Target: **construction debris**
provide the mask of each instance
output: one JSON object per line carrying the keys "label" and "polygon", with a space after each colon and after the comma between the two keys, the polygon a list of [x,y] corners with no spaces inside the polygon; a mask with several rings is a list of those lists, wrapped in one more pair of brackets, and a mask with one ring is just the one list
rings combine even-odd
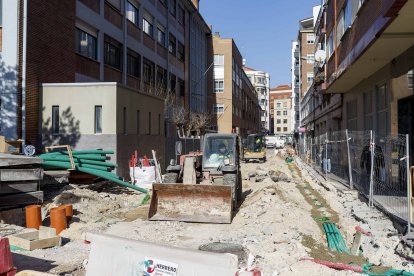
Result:
{"label": "construction debris", "polygon": [[38,158],[29,157],[18,155],[0,153],[0,209],[10,209],[36,203],[41,203],[43,200],[43,193],[40,189],[40,182],[43,178],[43,170],[41,167],[42,160]]}

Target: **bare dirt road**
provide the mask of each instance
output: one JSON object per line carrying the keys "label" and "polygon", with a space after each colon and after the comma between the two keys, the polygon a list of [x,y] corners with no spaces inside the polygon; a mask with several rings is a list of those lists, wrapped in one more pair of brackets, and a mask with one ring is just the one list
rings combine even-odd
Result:
{"label": "bare dirt road", "polygon": [[[383,271],[391,267],[410,271],[414,271],[414,265],[394,253],[400,243],[392,224],[386,217],[360,200],[355,192],[349,191],[344,187],[327,183],[321,186],[300,163],[286,164],[283,151],[275,155],[273,151],[268,151],[268,161],[264,163],[242,163],[244,200],[231,223],[222,225],[193,223],[154,221],[146,220],[148,206],[139,206],[142,196],[106,185],[81,188],[72,185],[64,187],[64,193],[60,193],[54,200],[62,203],[73,202],[75,211],[75,222],[61,234],[69,240],[62,247],[30,252],[15,253],[16,267],[36,269],[60,275],[84,275],[90,247],[81,240],[81,232],[86,231],[97,231],[128,238],[194,249],[214,243],[222,243],[223,247],[232,247],[240,257],[240,267],[245,265],[246,257],[250,254],[255,257],[255,264],[262,269],[262,275],[356,275],[360,273],[336,270],[302,259],[311,258],[357,265],[370,263],[381,265],[375,271]],[[373,234],[370,236],[363,236],[359,256],[329,251],[323,227],[324,222],[336,223],[344,238],[347,247],[351,248],[356,225]]]}

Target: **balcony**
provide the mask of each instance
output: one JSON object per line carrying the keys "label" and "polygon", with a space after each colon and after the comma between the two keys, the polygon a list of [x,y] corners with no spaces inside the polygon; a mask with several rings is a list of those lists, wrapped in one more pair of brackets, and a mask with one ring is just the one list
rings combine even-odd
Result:
{"label": "balcony", "polygon": [[297,76],[299,76],[299,66],[294,66],[294,74]]}

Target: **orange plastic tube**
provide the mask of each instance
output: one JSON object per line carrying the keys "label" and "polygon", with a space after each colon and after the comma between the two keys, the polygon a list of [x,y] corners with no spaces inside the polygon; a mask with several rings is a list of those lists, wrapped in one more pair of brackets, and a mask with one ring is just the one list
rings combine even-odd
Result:
{"label": "orange plastic tube", "polygon": [[50,217],[51,227],[56,229],[56,234],[58,234],[67,228],[67,224],[66,213],[65,208],[57,207],[53,208],[52,208],[50,212]]}
{"label": "orange plastic tube", "polygon": [[41,206],[39,205],[28,205],[30,206],[26,206],[25,210],[26,218],[26,227],[29,228],[34,228],[38,230],[42,223],[41,214]]}
{"label": "orange plastic tube", "polygon": [[71,204],[64,204],[60,206],[60,207],[65,209],[67,221],[68,222],[72,219],[73,213],[73,205]]}

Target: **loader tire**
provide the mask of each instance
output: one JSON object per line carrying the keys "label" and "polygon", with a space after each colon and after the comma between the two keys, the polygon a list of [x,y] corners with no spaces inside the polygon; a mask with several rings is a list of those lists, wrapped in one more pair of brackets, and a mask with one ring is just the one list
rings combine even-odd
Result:
{"label": "loader tire", "polygon": [[223,185],[231,186],[232,195],[233,205],[233,209],[236,209],[237,207],[237,197],[238,199],[237,192],[237,174],[224,174],[223,179]]}
{"label": "loader tire", "polygon": [[237,200],[239,204],[241,203],[243,195],[243,191],[242,178],[241,172],[239,172],[238,175],[238,182],[236,187],[237,193]]}
{"label": "loader tire", "polygon": [[173,183],[177,183],[178,179],[178,173],[168,173],[164,175],[164,178],[163,183],[171,184]]}

